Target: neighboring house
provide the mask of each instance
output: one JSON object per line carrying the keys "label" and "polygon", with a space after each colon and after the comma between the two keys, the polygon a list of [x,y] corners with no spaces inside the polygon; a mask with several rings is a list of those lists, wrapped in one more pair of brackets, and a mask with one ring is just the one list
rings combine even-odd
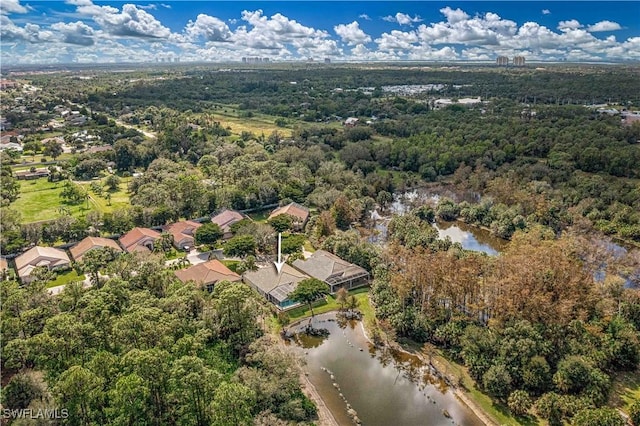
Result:
{"label": "neighboring house", "polygon": [[136,227],[119,238],[120,245],[123,247],[126,252],[134,252],[138,251],[143,252],[153,251],[155,241],[159,239],[162,235],[158,232],[147,228]]}
{"label": "neighboring house", "polygon": [[7,150],[14,150],[19,152],[23,152],[23,147],[19,143],[13,142],[2,142],[4,143],[0,143],[0,151]]}
{"label": "neighboring house", "polygon": [[348,127],[353,127],[358,123],[359,119],[354,117],[349,117],[344,121],[344,125]]}
{"label": "neighboring house", "polygon": [[216,283],[223,281],[237,282],[241,281],[241,277],[232,271],[226,266],[216,259],[215,259],[195,265],[183,270],[176,271],[175,275],[184,283],[191,281],[195,282],[200,288],[206,288],[207,292],[212,292]]}
{"label": "neighboring house", "polygon": [[45,168],[39,168],[32,172],[31,170],[18,171],[13,174],[19,180],[28,180],[37,179],[43,177],[47,177],[50,175],[50,171]]}
{"label": "neighboring house", "polygon": [[22,283],[26,284],[32,281],[32,272],[35,268],[43,266],[51,270],[70,268],[71,262],[65,251],[50,247],[35,246],[15,259],[16,269]]}
{"label": "neighboring house", "polygon": [[243,274],[243,281],[254,289],[269,301],[281,309],[288,309],[300,304],[288,299],[289,294],[295,289],[300,281],[310,277],[302,272],[285,263],[280,274],[277,273],[274,265],[263,267],[255,271],[248,271]]}
{"label": "neighboring house", "polygon": [[228,239],[232,237],[231,226],[236,223],[246,218],[246,216],[239,212],[234,210],[225,209],[216,215],[212,217],[211,221],[219,226],[223,232],[223,239]]}
{"label": "neighboring house", "polygon": [[299,259],[293,262],[294,267],[310,276],[318,279],[324,282],[330,286],[330,292],[334,293],[342,287],[348,290],[360,286],[369,285],[370,273],[361,267],[346,261],[333,254],[323,250],[318,250],[305,260]]}
{"label": "neighboring house", "polygon": [[303,230],[308,220],[309,216],[309,209],[297,203],[293,202],[285,206],[280,207],[274,210],[270,215],[268,219],[272,219],[272,218],[282,214],[287,214],[293,217],[294,220],[292,225],[293,229],[299,231]]}
{"label": "neighboring house", "polygon": [[98,237],[87,237],[81,241],[69,249],[69,250],[74,261],[80,262],[85,254],[91,250],[100,248],[109,247],[119,252],[122,252],[122,248],[118,244],[116,241],[108,238]]}
{"label": "neighboring house", "polygon": [[188,248],[193,248],[195,244],[194,236],[195,232],[202,224],[194,221],[186,220],[163,226],[163,231],[170,233],[173,237],[173,243],[176,248],[181,250],[185,250]]}

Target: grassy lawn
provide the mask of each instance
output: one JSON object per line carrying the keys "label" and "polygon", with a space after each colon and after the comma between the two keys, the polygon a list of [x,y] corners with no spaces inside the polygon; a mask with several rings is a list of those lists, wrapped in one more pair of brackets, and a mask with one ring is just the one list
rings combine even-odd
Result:
{"label": "grassy lawn", "polygon": [[181,250],[171,249],[171,251],[164,253],[165,260],[172,260],[181,258],[185,257],[188,253],[185,253],[187,252]]}
{"label": "grassy lawn", "polygon": [[[22,220],[26,223],[54,219],[63,215],[63,208],[69,211],[72,216],[79,217],[86,215],[91,210],[97,210],[103,212],[111,212],[115,210],[125,208],[130,205],[127,189],[130,178],[123,178],[118,190],[111,193],[111,200],[109,204],[105,197],[107,193],[106,188],[101,197],[95,194],[90,189],[90,182],[83,182],[79,183],[84,189],[89,191],[90,199],[88,207],[86,202],[75,205],[66,204],[60,196],[64,186],[65,181],[55,182],[49,182],[45,177],[33,180],[19,181],[20,189],[19,198],[11,205],[22,214]],[[95,182],[103,183],[105,179]]]}
{"label": "grassy lawn", "polygon": [[[64,182],[48,182],[46,178],[40,178],[34,180],[20,181],[20,191],[18,199],[12,204],[12,208],[18,211],[22,214],[22,219],[24,223],[53,219],[62,216],[61,206],[65,208],[74,216],[81,216],[86,214],[90,209],[86,209],[86,203],[82,203],[77,205],[70,205],[64,204],[60,196],[64,186]],[[96,208],[90,205],[90,208]]]}
{"label": "grassy lawn", "polygon": [[268,209],[264,210],[263,210],[250,213],[246,214],[255,222],[266,222],[272,210]]}
{"label": "grassy lawn", "polygon": [[[358,309],[362,312],[364,316],[363,320],[369,317],[373,317],[374,313],[372,306],[369,304],[368,293],[369,287],[362,287],[349,292],[350,295],[355,295],[359,303]],[[338,310],[341,306],[337,303],[334,295],[328,295],[326,298],[318,301],[313,304],[313,311],[315,315],[336,310]],[[294,321],[311,316],[311,311],[307,305],[298,307],[287,312],[291,320]]]}
{"label": "grassy lawn", "polygon": [[49,288],[67,284],[78,281],[82,281],[86,278],[84,274],[80,275],[73,269],[59,273],[57,275],[56,279],[48,283],[47,286]]}
{"label": "grassy lawn", "polygon": [[[63,153],[58,157],[54,160],[51,156],[46,156],[42,154],[28,155],[24,155],[15,160],[17,162],[12,165],[15,171],[28,169],[32,166],[38,167],[48,167],[48,165],[40,165],[41,159],[44,158],[48,161],[56,161],[67,160],[74,156],[76,154],[68,153]],[[24,161],[29,163],[32,162],[39,163],[28,166],[23,166],[21,163]]]}
{"label": "grassy lawn", "polygon": [[610,405],[621,408],[627,413],[628,413],[631,404],[636,401],[640,401],[640,371],[633,372],[621,372],[614,376],[612,390],[610,395],[609,404]]}
{"label": "grassy lawn", "polygon": [[305,240],[303,245],[305,250],[312,253],[316,251],[316,249],[312,246],[311,242],[307,239],[308,240]]}
{"label": "grassy lawn", "polygon": [[234,260],[221,260],[221,264],[222,263],[230,269],[231,271],[236,272],[238,271],[236,269],[240,261]]}
{"label": "grassy lawn", "polygon": [[[103,186],[104,190],[101,195],[97,195],[90,190],[91,181],[87,182],[80,182],[84,189],[89,192],[94,208],[104,213],[126,208],[130,207],[130,198],[127,189],[129,184],[133,178],[131,177],[125,178],[121,178],[121,183],[116,191],[109,191],[104,187],[105,177],[98,182]],[[110,201],[107,200],[107,194],[111,195]]]}
{"label": "grassy lawn", "polygon": [[284,127],[278,127],[274,122],[277,117],[270,116],[254,112],[252,117],[240,117],[240,111],[233,106],[223,106],[223,108],[213,110],[213,115],[215,120],[220,122],[220,125],[225,128],[230,128],[232,133],[239,135],[244,131],[251,132],[257,137],[263,134],[266,138],[274,131],[278,131],[278,133],[285,137],[290,137],[292,133],[291,125],[295,123],[295,120],[287,119],[288,126]]}

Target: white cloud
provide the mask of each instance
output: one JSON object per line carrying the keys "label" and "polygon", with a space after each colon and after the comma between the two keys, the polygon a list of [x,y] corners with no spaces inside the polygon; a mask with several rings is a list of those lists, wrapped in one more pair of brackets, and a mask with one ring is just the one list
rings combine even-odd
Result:
{"label": "white cloud", "polygon": [[63,37],[62,41],[65,43],[83,46],[90,46],[95,43],[94,36],[95,32],[93,28],[80,21],[72,23],[64,23],[60,22],[52,25],[51,28],[60,32]]}
{"label": "white cloud", "polygon": [[38,43],[53,41],[55,40],[55,35],[50,31],[42,28],[36,24],[28,23],[21,27],[12,22],[6,15],[0,15],[0,38],[3,43],[19,42]]}
{"label": "white cloud", "polygon": [[334,26],[334,30],[341,38],[341,40],[351,46],[367,43],[371,41],[371,37],[364,32],[359,26],[359,24],[356,20],[349,24],[341,24]]}
{"label": "white cloud", "polygon": [[226,23],[215,17],[204,14],[199,14],[195,22],[189,21],[185,29],[185,32],[191,41],[193,41],[202,38],[206,41],[223,42],[228,41],[232,34]]}
{"label": "white cloud", "polygon": [[412,17],[410,15],[403,13],[399,12],[395,16],[391,16],[391,15],[381,18],[386,21],[398,23],[400,25],[411,25],[414,23],[421,22],[422,20],[420,16],[416,16]]}
{"label": "white cloud", "polygon": [[109,34],[116,36],[129,37],[165,38],[169,36],[171,32],[168,28],[162,25],[154,16],[143,10],[139,9],[134,4],[124,4],[121,12],[119,9],[109,6],[102,6],[94,5],[90,0],[70,0],[70,4],[75,4],[79,13],[83,15],[89,16]]}
{"label": "white cloud", "polygon": [[[29,16],[11,19],[8,14],[28,11],[29,7],[16,0],[0,0],[1,59],[7,63],[155,61],[180,57],[182,62],[203,60],[218,61],[240,60],[242,56],[268,57],[273,60],[291,60],[310,57],[319,60],[327,56],[338,60],[379,61],[406,60],[454,60],[459,59],[491,61],[498,55],[512,56],[523,55],[529,60],[640,60],[640,36],[617,41],[615,36],[595,37],[595,32],[621,30],[621,24],[604,20],[591,25],[583,25],[574,19],[559,22],[557,28],[549,28],[536,22],[526,22],[520,25],[493,12],[479,13],[472,16],[461,9],[441,8],[442,17],[435,22],[417,24],[422,18],[402,13],[383,18],[404,27],[377,35],[365,33],[357,21],[335,25],[327,29],[311,27],[278,13],[266,17],[262,10],[244,11],[240,16],[223,19],[205,14],[195,15],[181,31],[173,32],[158,20],[141,6],[122,4],[117,7],[96,5],[90,0],[66,0],[77,8],[74,13],[60,13],[44,18]],[[65,21],[55,23],[56,17]],[[364,13],[360,19],[369,19]],[[158,9],[164,4],[156,3]]]}
{"label": "white cloud", "polygon": [[375,41],[378,45],[379,50],[386,51],[408,50],[413,47],[414,43],[418,42],[418,37],[415,31],[406,32],[397,30],[393,30],[391,33],[383,33],[380,38],[376,39]]}
{"label": "white cloud", "polygon": [[454,10],[447,6],[447,7],[440,9],[440,12],[445,15],[448,23],[452,24],[469,19],[469,15],[465,12],[458,8]]}
{"label": "white cloud", "polygon": [[561,31],[573,30],[574,29],[582,28],[583,26],[581,23],[574,19],[566,21],[560,21],[557,28]]}
{"label": "white cloud", "polygon": [[320,46],[323,40],[329,38],[329,34],[325,31],[315,29],[311,27],[307,27],[278,13],[270,17],[264,16],[262,10],[250,11],[244,10],[241,15],[243,21],[248,23],[252,28],[248,30],[247,26],[239,26],[230,38],[235,44],[240,46],[257,49],[275,49],[279,50],[284,49],[286,44],[290,44],[296,42],[299,46],[302,42]]}
{"label": "white cloud", "polygon": [[543,15],[547,15],[551,14],[551,11],[548,9],[544,9],[541,11]]}
{"label": "white cloud", "polygon": [[365,20],[371,20],[371,18],[366,14],[360,14],[358,17]]}
{"label": "white cloud", "polygon": [[147,5],[137,5],[135,6],[141,9],[148,10],[155,10],[157,9],[157,5],[155,4],[151,4]]}
{"label": "white cloud", "polygon": [[622,29],[621,25],[615,22],[604,20],[592,25],[589,25],[587,29],[590,32],[597,32],[616,31]]}
{"label": "white cloud", "polygon": [[[473,18],[469,18],[467,14],[460,10],[453,11],[449,8],[445,8],[440,11],[447,17],[447,22],[442,22],[434,23],[429,26],[423,24],[418,29],[418,34],[423,42],[431,44],[461,44],[470,45],[475,44],[492,46],[500,44],[500,41],[511,37],[517,32],[517,25],[514,21],[502,19],[499,15],[491,12],[487,13],[483,16],[477,16]],[[468,18],[462,19],[463,16]]]}
{"label": "white cloud", "polygon": [[0,3],[0,14],[7,15],[13,13],[23,14],[28,12],[28,8],[21,5],[19,0],[3,0]]}

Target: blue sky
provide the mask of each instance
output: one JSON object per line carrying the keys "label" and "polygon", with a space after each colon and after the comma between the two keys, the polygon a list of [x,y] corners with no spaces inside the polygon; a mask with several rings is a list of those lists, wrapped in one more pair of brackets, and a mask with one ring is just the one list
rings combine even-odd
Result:
{"label": "blue sky", "polygon": [[578,1],[504,1],[494,2],[472,1],[261,1],[187,1],[139,2],[82,0],[46,1],[1,0],[0,4],[1,58],[3,64],[30,63],[111,62],[207,61],[224,62],[255,56],[277,61],[330,58],[334,61],[459,60],[493,61],[498,55],[523,55],[530,61],[603,61],[640,60],[640,2]]}

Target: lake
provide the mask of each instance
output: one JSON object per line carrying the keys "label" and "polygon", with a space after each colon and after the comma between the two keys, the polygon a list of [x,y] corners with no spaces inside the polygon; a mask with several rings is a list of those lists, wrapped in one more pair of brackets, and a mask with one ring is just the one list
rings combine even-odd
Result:
{"label": "lake", "polygon": [[[443,381],[431,374],[429,368],[418,357],[386,348],[376,348],[366,340],[360,320],[337,323],[335,312],[316,316],[313,320],[314,327],[325,328],[330,332],[328,337],[312,337],[298,333],[292,347],[305,354],[309,378],[340,425],[354,424],[348,412],[347,403],[356,412],[363,425],[372,426],[422,426],[426,425],[441,426],[461,425],[478,426],[483,424],[454,394]],[[296,329],[300,331],[307,320]]]}

